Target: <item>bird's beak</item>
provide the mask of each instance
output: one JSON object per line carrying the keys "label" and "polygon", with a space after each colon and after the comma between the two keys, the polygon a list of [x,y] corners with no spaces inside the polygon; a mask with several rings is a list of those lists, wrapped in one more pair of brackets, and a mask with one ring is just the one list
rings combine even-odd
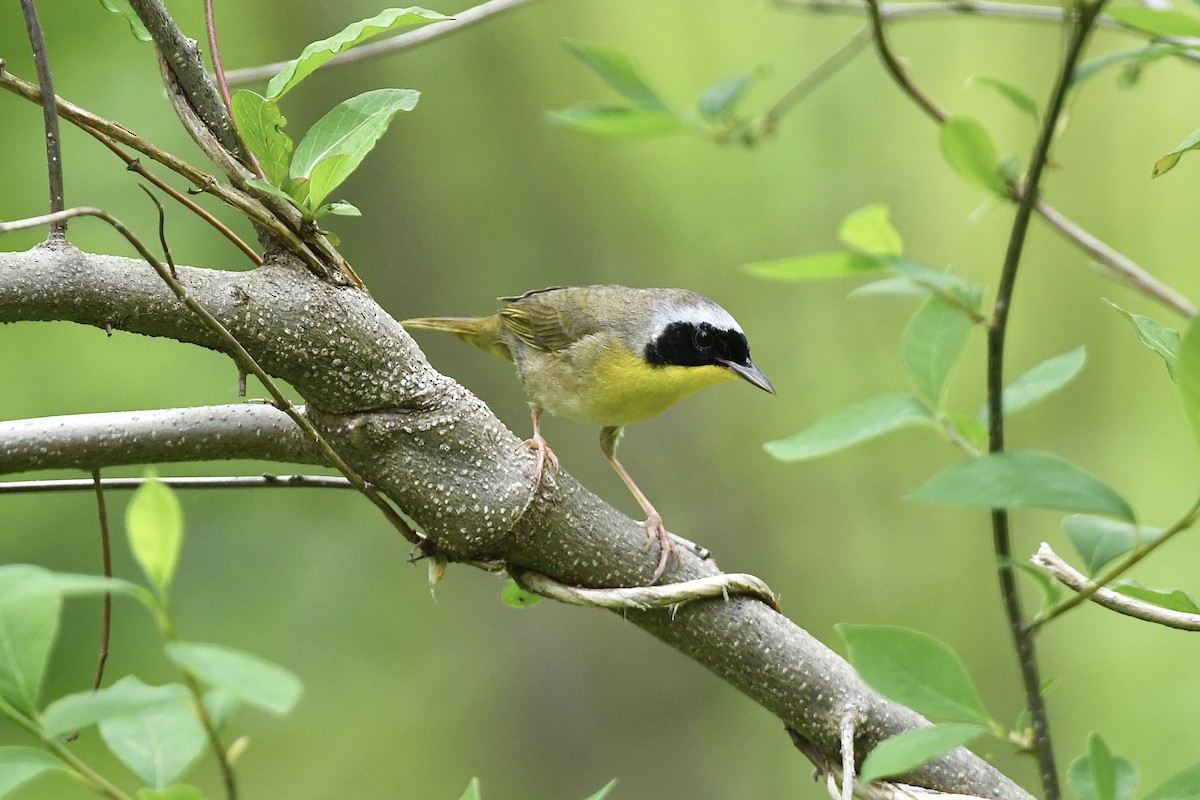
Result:
{"label": "bird's beak", "polygon": [[772,394],[776,393],[770,381],[752,362],[740,363],[728,360],[722,360],[718,362],[751,384]]}

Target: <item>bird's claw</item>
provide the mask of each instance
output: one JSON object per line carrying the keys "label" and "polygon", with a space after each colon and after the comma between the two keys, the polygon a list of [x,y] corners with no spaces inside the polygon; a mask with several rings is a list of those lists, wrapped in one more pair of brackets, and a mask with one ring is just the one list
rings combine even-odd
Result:
{"label": "bird's claw", "polygon": [[648,532],[645,545],[648,549],[656,539],[660,547],[660,558],[652,577],[651,585],[658,582],[665,570],[672,555],[678,557],[678,551],[665,528],[661,516],[657,513],[652,513],[642,524]]}
{"label": "bird's claw", "polygon": [[533,490],[535,494],[540,488],[543,472],[548,464],[552,472],[559,471],[559,462],[557,457],[551,449],[545,439],[539,434],[535,433],[533,437],[524,441],[521,446],[533,450],[537,456],[533,480],[534,485]]}

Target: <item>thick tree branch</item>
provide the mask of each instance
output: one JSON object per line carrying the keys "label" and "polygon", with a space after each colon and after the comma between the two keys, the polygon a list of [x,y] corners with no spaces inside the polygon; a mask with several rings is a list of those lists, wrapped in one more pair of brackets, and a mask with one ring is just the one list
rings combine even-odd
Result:
{"label": "thick tree branch", "polygon": [[[191,295],[218,317],[269,372],[290,382],[307,400],[306,413],[341,455],[412,517],[453,560],[502,563],[544,574],[569,585],[601,588],[647,584],[657,557],[644,548],[644,529],[587,491],[564,471],[544,478],[540,494],[530,497],[534,458],[473,394],[431,369],[401,326],[360,290],[321,283],[303,271],[270,263],[247,274],[179,267],[179,277]],[[869,691],[846,662],[764,602],[746,597],[702,599],[671,610],[625,611],[628,620],[690,656],[779,717],[792,732],[834,763],[840,762],[840,720],[851,706],[862,711],[855,752],[864,756],[883,738],[927,723],[920,716]],[[139,260],[83,254],[70,248],[41,247],[25,253],[0,254],[0,321],[65,320],[172,338],[219,350],[220,344],[182,308],[147,266]],[[903,778],[908,784],[1005,800],[1028,800],[1025,792],[969,751],[961,748]],[[716,566],[684,552],[664,577],[670,582],[718,575]],[[13,471],[4,447],[0,444],[0,472]],[[274,431],[275,420],[268,409],[262,419]]]}

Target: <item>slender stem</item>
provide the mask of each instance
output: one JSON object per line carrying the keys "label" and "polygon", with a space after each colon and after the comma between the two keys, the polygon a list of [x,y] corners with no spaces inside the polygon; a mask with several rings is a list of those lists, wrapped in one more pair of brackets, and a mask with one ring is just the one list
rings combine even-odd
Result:
{"label": "slender stem", "polygon": [[[1004,451],[1004,417],[1002,403],[1004,381],[1003,362],[1008,322],[1019,265],[1053,138],[1075,67],[1104,0],[1077,8],[1077,17],[1043,120],[1017,206],[999,282],[993,315],[987,338],[987,402],[989,413],[988,448],[992,454]],[[1018,591],[1010,541],[1010,518],[1006,509],[998,508],[991,511],[994,550],[1005,611],[1017,651],[1034,738],[1034,749],[1046,800],[1057,800],[1061,795],[1047,710],[1041,691],[1041,682],[1033,633],[1026,625]]]}
{"label": "slender stem", "polygon": [[1151,553],[1179,533],[1192,527],[1200,516],[1200,497],[1182,518],[1168,528],[1157,538],[1135,549],[1105,573],[1091,582],[1090,586],[1051,608],[1027,625],[1027,630],[1033,632],[1051,620],[1087,601],[1100,589],[1109,585]]}
{"label": "slender stem", "polygon": [[781,118],[785,114],[811,92],[848,63],[869,44],[871,31],[869,27],[862,27],[837,49],[806,74],[769,109],[760,117],[758,128],[764,132],[773,131]]}
{"label": "slender stem", "polygon": [[[377,42],[342,52],[323,64],[322,68],[347,64],[418,46],[450,33],[460,30],[489,18],[513,10],[534,0],[490,0],[479,5],[457,13],[449,20],[433,24]],[[226,76],[229,83],[235,85],[270,79],[289,62],[277,62],[258,66],[230,71]]]}
{"label": "slender stem", "polygon": [[210,53],[218,88],[227,111],[232,119],[232,108],[229,90],[221,60],[216,31],[214,12],[214,0],[204,0],[204,4],[206,28]]}
{"label": "slender stem", "polygon": [[222,742],[214,721],[205,704],[203,693],[197,680],[193,674],[184,669],[183,673],[184,683],[194,703],[197,717],[205,731],[211,748],[218,763],[227,800],[237,800],[238,792],[232,764],[228,756],[228,752]]}
{"label": "slender stem", "polygon": [[[260,476],[182,477],[157,478],[153,480],[178,489],[281,488],[322,488],[345,489],[355,488],[346,478],[334,476],[296,475],[281,476],[265,474]],[[7,494],[75,491],[93,489],[95,485],[91,479],[67,480],[0,481],[0,495]],[[146,478],[102,478],[99,485],[106,490],[135,490],[146,482]]]}
{"label": "slender stem", "polygon": [[224,325],[203,306],[188,294],[183,286],[170,272],[123,223],[102,209],[91,207],[77,207],[62,212],[0,224],[0,233],[52,223],[58,219],[80,216],[92,216],[100,218],[118,231],[152,267],[177,298],[202,320],[204,324],[223,341],[229,354],[239,366],[257,377],[271,395],[276,406],[293,420],[314,442],[330,464],[336,468],[383,513],[385,517],[408,541],[419,545],[425,543],[425,539],[414,531],[383,497],[344,460],[304,415],[299,412],[274,381]]}
{"label": "slender stem", "polygon": [[[99,521],[103,573],[106,578],[113,577],[108,517],[103,485],[99,470],[95,468],[92,472],[92,481],[95,491]],[[92,689],[96,692],[102,684],[105,667],[108,658],[111,630],[112,602],[112,592],[105,592],[103,597],[101,642]]]}
{"label": "slender stem", "polygon": [[[39,84],[44,90],[41,104],[43,113],[46,147],[50,209],[51,213],[61,212],[65,207],[60,135],[57,110],[54,100],[53,82],[42,29],[34,0],[20,0]],[[51,226],[51,238],[64,238],[66,230],[66,220]]]}
{"label": "slender stem", "polygon": [[930,116],[940,125],[946,121],[948,114],[909,78],[905,68],[893,51],[884,31],[880,4],[879,0],[867,0],[867,7],[874,40],[880,57],[885,68],[901,88]]}

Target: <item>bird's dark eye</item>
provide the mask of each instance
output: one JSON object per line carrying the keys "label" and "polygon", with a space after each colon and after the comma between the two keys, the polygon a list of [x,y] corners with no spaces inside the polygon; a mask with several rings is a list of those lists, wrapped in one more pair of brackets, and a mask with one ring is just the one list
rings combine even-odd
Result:
{"label": "bird's dark eye", "polygon": [[713,346],[715,338],[711,330],[706,327],[700,327],[696,329],[694,337],[694,342],[697,349],[704,350],[708,350]]}

